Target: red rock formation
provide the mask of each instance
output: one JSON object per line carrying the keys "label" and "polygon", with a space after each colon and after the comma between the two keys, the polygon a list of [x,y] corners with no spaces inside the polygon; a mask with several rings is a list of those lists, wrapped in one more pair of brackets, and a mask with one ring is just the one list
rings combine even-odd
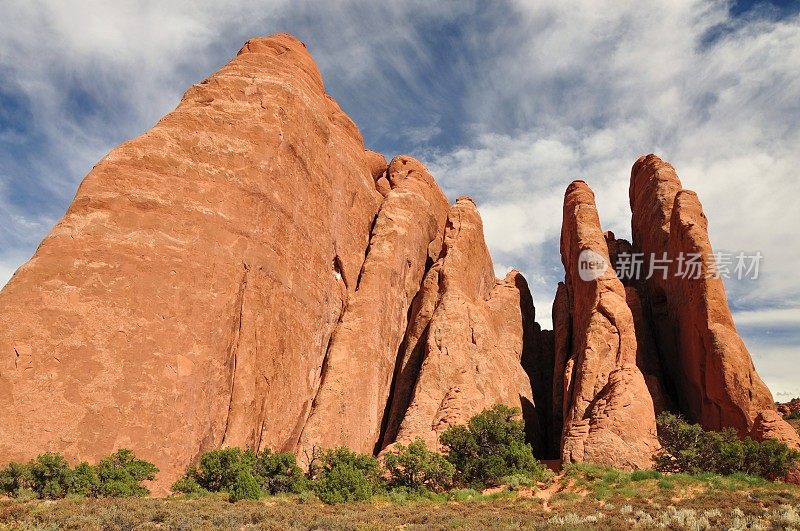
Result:
{"label": "red rock formation", "polygon": [[[664,276],[658,272],[645,282],[645,291],[663,366],[670,371],[670,377],[677,391],[678,407],[691,419],[699,422],[708,429],[734,428],[742,435],[751,434],[760,438],[766,433],[781,433],[786,443],[797,446],[800,440],[790,426],[776,426],[784,421],[771,414],[776,410],[771,394],[756,372],[750,355],[736,330],[728,305],[722,278],[714,275],[713,252],[708,236],[707,221],[696,194],[683,189],[674,169],[654,155],[639,158],[632,170],[630,192],[634,246],[647,256],[666,257],[670,267]],[[680,256],[699,256],[702,268],[700,275],[681,275],[678,267]],[[763,418],[776,427],[767,430],[763,428]]]}
{"label": "red rock formation", "polygon": [[[227,66],[187,92],[177,109],[145,134],[116,148],[87,175],[66,215],[0,294],[0,450],[0,461],[26,459],[49,449],[65,453],[70,460],[95,460],[125,446],[159,466],[160,493],[203,451],[225,446],[294,451],[342,444],[369,453],[380,442],[383,430],[404,422],[401,436],[429,435],[500,401],[532,408],[531,385],[519,362],[534,326],[532,301],[523,278],[516,272],[496,282],[475,204],[462,198],[452,210],[427,169],[409,157],[397,157],[388,169],[384,156],[364,149],[359,131],[325,92],[321,77],[303,44],[287,35],[250,40]],[[406,399],[396,418],[384,416],[398,396]],[[421,376],[417,343],[429,345]],[[448,242],[442,243],[449,214]]]}
{"label": "red rock formation", "polygon": [[230,63],[186,93],[179,106],[147,133],[114,149],[85,178],[69,211],[0,293],[0,461],[27,459],[50,449],[92,462],[124,446],[159,466],[161,493],[201,452],[223,446],[296,451],[343,445],[364,453],[421,437],[434,447],[441,432],[498,403],[522,407],[529,438],[541,456],[562,450],[565,461],[591,461],[625,467],[647,467],[656,448],[654,412],[676,407],[711,428],[730,426],[758,438],[775,437],[797,446],[800,438],[778,414],[734,326],[720,279],[618,278],[612,268],[581,270],[582,251],[590,254],[585,264],[608,265],[634,249],[671,257],[683,252],[711,253],[704,215],[695,195],[682,189],[672,167],[653,156],[641,158],[632,171],[633,245],[602,233],[592,192],[582,181],[571,184],[565,197],[561,252],[566,274],[553,305],[554,331],[542,331],[534,321],[533,299],[518,271],[496,280],[475,202],[462,196],[452,208],[422,163],[400,156],[388,166],[383,155],[365,149],[358,129],[325,92],[321,76],[303,44],[287,34],[250,40]]}
{"label": "red rock formation", "polygon": [[398,350],[406,330],[408,309],[420,286],[428,262],[436,259],[440,253],[449,204],[446,198],[424,166],[410,157],[397,157],[389,167],[389,178],[394,187],[383,202],[372,232],[370,243],[355,292],[351,295],[330,344],[320,387],[300,440],[301,456],[313,448],[330,448],[348,446],[355,451],[371,453],[379,441],[384,411],[392,382]]}
{"label": "red rock formation", "polygon": [[782,415],[787,415],[796,411],[800,411],[800,398],[794,398],[789,401],[784,403],[776,403],[777,411]]}
{"label": "red rock formation", "polygon": [[380,178],[385,176],[388,167],[386,159],[384,155],[370,150],[365,150],[365,155],[368,167],[373,178],[376,182]]}
{"label": "red rock formation", "polygon": [[637,366],[637,341],[633,317],[626,301],[625,289],[611,267],[607,245],[601,229],[592,191],[583,181],[576,181],[569,186],[565,195],[561,245],[561,254],[566,273],[566,285],[572,305],[570,309],[571,341],[564,379],[565,408],[563,421],[562,458],[565,462],[587,461],[627,468],[645,468],[651,466],[652,456],[659,446],[657,439],[653,404],[644,379]]}
{"label": "red rock formation", "polygon": [[401,442],[406,443],[420,437],[433,447],[438,446],[438,437],[448,426],[465,423],[470,417],[495,404],[501,403],[522,408],[524,413],[531,412],[533,400],[529,378],[520,365],[523,348],[524,322],[532,322],[532,316],[522,315],[520,299],[526,295],[527,286],[516,271],[510,272],[503,281],[495,281],[491,259],[483,239],[482,222],[472,199],[461,197],[450,210],[442,254],[429,271],[412,309],[412,319],[398,364],[396,381],[384,443]]}
{"label": "red rock formation", "polygon": [[179,106],[145,134],[114,149],[88,173],[67,213],[0,294],[0,461],[28,458],[46,450],[61,450],[71,459],[95,460],[122,446],[159,465],[161,485],[167,485],[202,451],[225,445],[294,449],[315,394],[329,339],[356,287],[372,223],[380,204],[359,130],[326,93],[319,72],[303,44],[288,35],[250,40],[230,63],[186,92]]}

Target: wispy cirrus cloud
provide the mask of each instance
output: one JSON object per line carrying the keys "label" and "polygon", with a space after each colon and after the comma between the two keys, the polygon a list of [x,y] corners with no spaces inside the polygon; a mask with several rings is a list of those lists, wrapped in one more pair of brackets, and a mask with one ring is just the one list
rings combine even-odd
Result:
{"label": "wispy cirrus cloud", "polygon": [[764,2],[682,0],[668,3],[605,0],[464,2],[270,1],[258,0],[239,6],[205,0],[190,2],[86,1],[77,6],[67,1],[9,1],[0,6],[4,28],[0,39],[0,284],[29,256],[48,229],[62,215],[83,175],[113,146],[144,131],[176,105],[185,89],[223,65],[250,36],[288,31],[303,39],[317,60],[331,93],[360,126],[369,145],[390,155],[407,151],[424,159],[452,199],[465,193],[477,198],[498,271],[514,266],[524,271],[533,290],[539,318],[547,324],[555,284],[563,275],[558,248],[562,194],[570,180],[584,178],[595,190],[604,228],[629,236],[628,180],[631,163],[640,155],[655,151],[674,164],[686,187],[697,190],[708,214],[712,239],[717,249],[760,251],[766,256],[759,281],[728,282],[729,294],[759,368],[775,391],[794,392],[781,369],[796,344],[800,323],[791,318],[800,307],[800,281],[793,270],[800,261],[800,246],[792,244],[800,213],[795,205],[800,185],[794,174],[800,157],[800,20],[795,9],[777,9]]}

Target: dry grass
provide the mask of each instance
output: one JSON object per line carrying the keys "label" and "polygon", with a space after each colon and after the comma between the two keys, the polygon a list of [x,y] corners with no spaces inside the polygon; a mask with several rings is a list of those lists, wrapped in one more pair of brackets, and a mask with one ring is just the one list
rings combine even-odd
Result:
{"label": "dry grass", "polygon": [[498,492],[488,495],[465,491],[446,499],[427,500],[381,497],[369,502],[326,506],[310,496],[279,496],[255,502],[228,503],[223,497],[151,499],[66,499],[53,502],[0,500],[0,529],[243,529],[587,529],[720,529],[800,529],[800,488],[744,476],[686,475],[633,474],[589,465],[569,467],[555,484],[533,497],[523,490]]}

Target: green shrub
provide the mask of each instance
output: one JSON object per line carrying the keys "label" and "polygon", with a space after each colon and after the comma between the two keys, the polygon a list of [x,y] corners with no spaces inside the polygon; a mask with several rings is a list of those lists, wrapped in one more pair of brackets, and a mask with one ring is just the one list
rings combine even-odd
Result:
{"label": "green shrub", "polygon": [[192,474],[187,474],[179,479],[172,485],[170,490],[175,493],[180,493],[188,495],[202,495],[207,494],[210,492],[201,486]]}
{"label": "green shrub", "polygon": [[379,464],[377,459],[370,455],[355,453],[344,447],[327,451],[322,455],[321,464],[313,485],[316,495],[325,503],[339,503],[351,501],[369,500],[379,487],[381,473]]}
{"label": "green shrub", "polygon": [[31,482],[30,469],[30,465],[15,462],[11,462],[5,467],[0,470],[0,493],[10,496],[16,496],[20,489],[24,489],[29,488]]}
{"label": "green shrub", "polygon": [[502,479],[502,484],[504,484],[509,491],[518,491],[524,489],[528,489],[536,486],[537,481],[525,475],[510,475],[512,476],[507,476]]}
{"label": "green shrub", "polygon": [[265,491],[273,495],[280,493],[298,493],[308,490],[308,482],[299,466],[295,455],[287,452],[273,454],[269,449],[265,449],[256,458],[253,469],[254,475]]}
{"label": "green shrub", "polygon": [[786,415],[784,417],[785,420],[796,420],[800,419],[800,409],[791,411]]}
{"label": "green shrub", "polygon": [[84,496],[88,497],[96,494],[99,484],[99,478],[94,468],[86,462],[82,462],[77,465],[73,471],[67,494],[77,496]]}
{"label": "green shrub", "polygon": [[245,469],[240,469],[231,487],[229,501],[234,502],[247,499],[256,500],[261,497],[261,488],[258,482],[251,472]]}
{"label": "green shrub", "polygon": [[96,471],[98,480],[97,489],[97,495],[105,497],[139,497],[149,495],[149,489],[141,485],[141,481],[154,479],[158,469],[154,464],[136,458],[133,452],[127,449],[121,449],[110,456],[100,461],[96,466]]}
{"label": "green shrub", "polygon": [[230,492],[237,481],[240,472],[245,471],[252,474],[256,459],[256,454],[250,450],[245,451],[239,448],[231,447],[209,451],[203,454],[197,467],[188,471],[186,477],[191,477],[203,488],[211,492]]}
{"label": "green shrub", "polygon": [[413,491],[425,491],[440,492],[448,489],[451,485],[456,468],[442,455],[429,450],[422,439],[417,439],[408,446],[398,444],[391,452],[385,453],[384,464],[389,474],[389,483],[392,488],[404,487]]}
{"label": "green shrub", "polygon": [[523,422],[518,419],[520,409],[497,405],[471,418],[466,426],[456,426],[448,428],[440,437],[440,442],[448,448],[447,458],[456,467],[456,478],[460,484],[480,487],[491,485],[498,485],[505,476],[523,475],[533,479],[546,478],[548,474],[545,466],[533,457],[531,446],[525,442]]}
{"label": "green shrub", "polygon": [[449,492],[449,499],[453,501],[461,502],[470,500],[479,499],[482,497],[482,493],[476,490],[469,488],[464,489],[459,489],[453,490]]}
{"label": "green shrub", "polygon": [[56,453],[49,452],[40,455],[33,461],[29,464],[29,469],[31,488],[39,498],[46,499],[56,499],[65,497],[68,489],[72,480],[72,471],[64,456]]}
{"label": "green shrub", "polygon": [[373,494],[373,483],[359,470],[350,465],[342,464],[335,466],[330,470],[321,475],[314,485],[315,492],[322,501],[328,504],[369,500]]}
{"label": "green shrub", "polygon": [[377,484],[381,474],[381,469],[378,461],[373,455],[356,453],[345,447],[340,447],[324,452],[321,457],[321,465],[319,474],[323,475],[338,466],[348,466],[362,473],[372,483]]}
{"label": "green shrub", "polygon": [[697,424],[690,424],[678,416],[668,413],[662,413],[657,420],[659,438],[664,450],[656,457],[657,469],[668,472],[688,472],[694,474],[701,472],[709,472],[728,475],[738,472],[770,479],[784,477],[800,457],[800,453],[790,448],[785,444],[776,440],[755,441],[748,437],[740,440],[735,431],[729,428],[718,432],[707,431]]}

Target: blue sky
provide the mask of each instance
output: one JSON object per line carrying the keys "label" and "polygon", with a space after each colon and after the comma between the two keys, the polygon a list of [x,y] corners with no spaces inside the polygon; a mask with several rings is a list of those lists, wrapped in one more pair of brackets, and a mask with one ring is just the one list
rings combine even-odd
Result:
{"label": "blue sky", "polygon": [[0,286],[33,253],[40,240],[65,211],[85,173],[114,146],[145,131],[177,104],[183,91],[227,62],[250,36],[289,31],[305,41],[321,68],[328,90],[360,126],[368,146],[387,154],[409,153],[425,161],[451,198],[471,194],[479,205],[498,274],[513,266],[524,272],[532,288],[539,318],[547,325],[556,282],[563,276],[558,247],[563,190],[572,179],[583,178],[595,189],[603,226],[626,238],[630,235],[627,189],[630,167],[639,155],[654,151],[675,165],[685,187],[697,190],[709,218],[712,241],[718,250],[764,253],[760,279],[727,283],[736,319],[760,372],[780,400],[800,395],[800,246],[795,235],[800,223],[800,2],[590,0],[393,2],[253,0],[237,7],[210,0],[159,2],[7,0],[0,5],[0,236]]}

